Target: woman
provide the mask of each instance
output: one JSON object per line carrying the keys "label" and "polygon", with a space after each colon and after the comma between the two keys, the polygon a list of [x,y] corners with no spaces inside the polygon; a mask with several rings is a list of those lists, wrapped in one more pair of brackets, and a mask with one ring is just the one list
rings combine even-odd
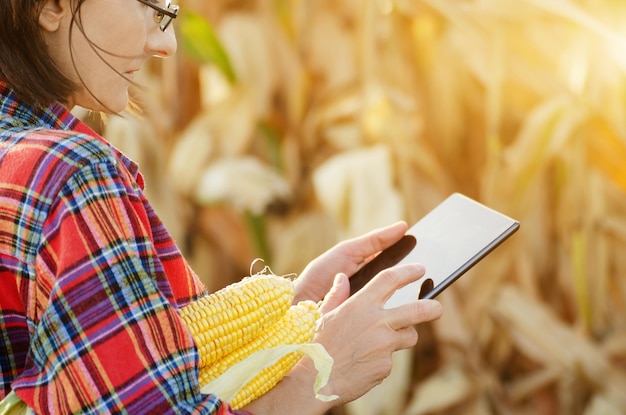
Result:
{"label": "woman", "polygon": [[[195,413],[218,414],[236,413],[214,395],[201,395],[197,383],[198,352],[176,311],[206,292],[142,193],[143,180],[135,164],[69,113],[74,105],[112,114],[123,110],[128,102],[128,90],[135,73],[150,56],[168,57],[176,51],[176,40],[170,23],[179,9],[163,0],[1,0],[0,5],[0,291],[0,398],[18,398],[36,413]],[[272,414],[322,414],[333,405],[340,405],[362,395],[389,375],[392,352],[417,344],[416,324],[438,318],[442,309],[436,301],[421,301],[389,311],[382,308],[386,298],[398,288],[424,275],[421,265],[407,265],[383,271],[359,293],[349,298],[348,278],[370,257],[401,238],[407,225],[399,223],[339,244],[310,264],[296,281],[296,299],[323,300],[323,323],[314,340],[324,345],[335,361],[331,378],[322,392],[340,398],[327,404],[314,398],[312,389],[315,373],[310,362],[304,358],[279,385],[238,413]]]}

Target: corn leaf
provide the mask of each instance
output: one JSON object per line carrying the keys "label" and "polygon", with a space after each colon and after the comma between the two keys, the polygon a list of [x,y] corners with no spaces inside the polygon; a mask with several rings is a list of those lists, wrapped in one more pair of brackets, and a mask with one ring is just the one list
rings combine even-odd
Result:
{"label": "corn leaf", "polygon": [[182,17],[181,27],[180,31],[183,50],[191,57],[203,63],[211,63],[217,66],[228,80],[234,84],[237,78],[227,54],[217,35],[209,21],[197,13],[191,12],[185,12]]}

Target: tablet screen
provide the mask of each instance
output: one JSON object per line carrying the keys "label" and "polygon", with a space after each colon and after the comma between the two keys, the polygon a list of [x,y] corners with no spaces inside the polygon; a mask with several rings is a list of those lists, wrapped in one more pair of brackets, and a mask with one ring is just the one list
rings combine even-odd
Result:
{"label": "tablet screen", "polygon": [[421,279],[397,290],[390,298],[384,307],[391,308],[413,301],[418,298],[434,298],[459,277],[501,243],[519,228],[520,223],[459,193],[454,193],[446,199],[407,231],[406,236],[395,245],[384,251],[351,278],[351,284],[353,291],[357,290],[379,271],[395,264],[419,262],[425,266],[426,273]]}

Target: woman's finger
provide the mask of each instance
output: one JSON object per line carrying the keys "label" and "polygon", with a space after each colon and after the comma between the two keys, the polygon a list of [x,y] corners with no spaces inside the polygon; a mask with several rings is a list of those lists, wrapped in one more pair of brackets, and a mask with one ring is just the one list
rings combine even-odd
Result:
{"label": "woman's finger", "polygon": [[362,290],[368,293],[375,296],[384,304],[398,289],[418,280],[426,273],[423,265],[418,263],[412,263],[395,266],[384,270],[377,274]]}
{"label": "woman's finger", "polygon": [[322,315],[327,313],[339,306],[341,304],[349,297],[350,291],[348,279],[346,275],[342,273],[338,273],[335,277],[332,288],[329,292],[325,297],[321,306],[320,307],[320,312]]}
{"label": "woman's finger", "polygon": [[413,326],[409,326],[396,330],[397,346],[396,350],[406,349],[413,347],[417,344],[418,340],[418,334],[417,329]]}
{"label": "woman's finger", "polygon": [[423,323],[438,319],[442,316],[442,306],[437,300],[425,299],[423,300],[417,300],[408,304],[389,310],[387,323],[389,327],[395,330],[400,330],[407,327],[411,327]]}
{"label": "woman's finger", "polygon": [[300,276],[295,282],[296,286],[296,300],[309,299],[319,301],[325,296],[331,287],[333,276],[339,273],[344,273],[349,276],[353,274],[370,259],[376,254],[397,242],[406,232],[408,225],[404,222],[398,222],[392,225],[372,231],[365,235],[344,241],[336,245],[309,263]]}
{"label": "woman's finger", "polygon": [[375,255],[397,242],[407,231],[408,227],[406,223],[401,221],[386,227],[380,228],[363,235],[343,242],[339,244],[337,254],[346,255],[357,265],[365,263]]}

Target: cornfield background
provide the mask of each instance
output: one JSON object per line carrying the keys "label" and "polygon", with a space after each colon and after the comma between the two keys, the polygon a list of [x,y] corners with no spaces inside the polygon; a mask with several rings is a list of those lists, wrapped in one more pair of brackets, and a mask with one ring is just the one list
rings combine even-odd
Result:
{"label": "cornfield background", "polygon": [[140,163],[148,184],[147,193],[197,271],[212,290],[249,275],[252,261],[260,257],[277,274],[298,273],[311,259],[340,240],[401,219],[413,223],[452,192],[462,192],[521,221],[520,231],[438,298],[446,310],[442,320],[420,327],[420,341],[416,349],[397,353],[393,376],[358,401],[332,411],[332,415],[573,414],[596,415],[626,414],[626,200],[626,3],[622,0],[181,0],[185,14],[177,21],[178,57],[154,61],[143,71],[137,96],[144,117],[109,117],[103,125],[105,136]]}

